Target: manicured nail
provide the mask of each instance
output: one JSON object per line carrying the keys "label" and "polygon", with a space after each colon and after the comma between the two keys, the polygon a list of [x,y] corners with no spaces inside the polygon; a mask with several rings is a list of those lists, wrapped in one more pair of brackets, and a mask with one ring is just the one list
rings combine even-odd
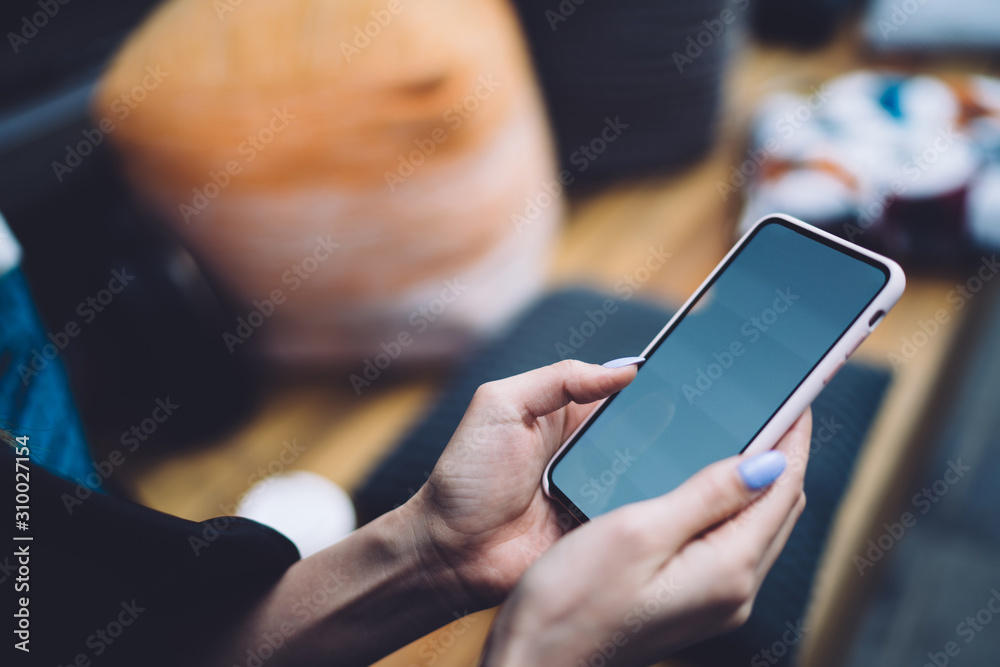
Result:
{"label": "manicured nail", "polygon": [[739,466],[739,472],[748,489],[755,491],[765,488],[774,482],[786,468],[787,460],[784,453],[772,450],[745,460]]}
{"label": "manicured nail", "polygon": [[609,368],[620,368],[632,365],[637,365],[644,362],[646,358],[639,356],[632,357],[626,357],[620,358],[604,363],[602,367]]}

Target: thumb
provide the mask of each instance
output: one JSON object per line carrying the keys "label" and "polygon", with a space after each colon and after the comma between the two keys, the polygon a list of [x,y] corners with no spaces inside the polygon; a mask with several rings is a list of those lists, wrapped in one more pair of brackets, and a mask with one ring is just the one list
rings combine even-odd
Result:
{"label": "thumb", "polygon": [[787,466],[787,458],[783,452],[772,450],[750,457],[736,456],[711,464],[700,471],[671,493],[649,502],[658,506],[659,519],[663,521],[662,525],[672,525],[677,529],[671,532],[671,539],[678,540],[673,546],[678,547],[740,511],[765,489],[778,479]]}
{"label": "thumb", "polygon": [[627,386],[635,378],[637,364],[643,361],[640,356],[615,361],[619,364],[629,362],[624,365],[612,365],[600,366],[573,360],[567,360],[505,379],[483,385],[480,389],[482,399],[514,410],[516,414],[510,415],[512,419],[529,422],[549,414],[571,403],[586,404],[605,398]]}

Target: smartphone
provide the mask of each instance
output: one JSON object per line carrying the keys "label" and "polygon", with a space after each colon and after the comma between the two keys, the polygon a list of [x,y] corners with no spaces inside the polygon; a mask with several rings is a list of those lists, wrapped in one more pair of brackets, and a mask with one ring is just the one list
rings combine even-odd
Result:
{"label": "smartphone", "polygon": [[784,214],[773,214],[756,222],[641,354],[646,358],[631,385],[603,401],[567,440],[546,467],[542,482],[545,492],[583,522],[627,504],[667,494],[709,463],[740,453],[756,453],[771,449],[902,295],[906,283],[903,271],[895,262]]}

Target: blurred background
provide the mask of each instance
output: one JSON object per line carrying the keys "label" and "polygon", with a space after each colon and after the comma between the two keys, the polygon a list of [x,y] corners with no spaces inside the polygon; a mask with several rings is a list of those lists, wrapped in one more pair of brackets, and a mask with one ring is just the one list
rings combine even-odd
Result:
{"label": "blurred background", "polygon": [[[1000,310],[996,255],[1000,232],[1000,11],[987,0],[366,0],[133,0],[7,0],[0,10],[0,210],[24,250],[22,265],[44,324],[35,365],[65,365],[93,459],[100,464],[128,444],[124,461],[98,480],[105,490],[195,521],[230,513],[254,482],[293,471],[317,472],[352,493],[362,523],[406,500],[425,479],[476,383],[568,357],[597,361],[637,353],[755,219],[784,211],[899,260],[908,272],[907,293],[817,408],[809,509],[746,629],[679,656],[668,664],[988,665],[1000,654],[1000,574],[1000,454]],[[493,612],[483,612],[431,635],[379,663],[386,666],[473,665]]]}

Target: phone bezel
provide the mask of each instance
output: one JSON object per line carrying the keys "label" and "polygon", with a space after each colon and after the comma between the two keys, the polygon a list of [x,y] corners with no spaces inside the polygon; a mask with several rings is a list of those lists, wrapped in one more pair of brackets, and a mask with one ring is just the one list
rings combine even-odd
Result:
{"label": "phone bezel", "polygon": [[[761,218],[750,228],[640,354],[648,359],[742,250],[765,225],[778,224],[881,270],[886,279],[879,290],[782,403],[772,413],[739,454],[755,453],[771,448],[805,408],[812,402],[832,376],[881,320],[869,328],[868,323],[878,311],[887,313],[898,300],[905,288],[905,276],[900,266],[894,261],[785,214],[776,213]],[[552,481],[552,473],[557,464],[618,393],[599,402],[595,409],[566,440],[552,457],[543,473],[542,484],[545,494],[556,501],[583,523],[590,518]]]}

